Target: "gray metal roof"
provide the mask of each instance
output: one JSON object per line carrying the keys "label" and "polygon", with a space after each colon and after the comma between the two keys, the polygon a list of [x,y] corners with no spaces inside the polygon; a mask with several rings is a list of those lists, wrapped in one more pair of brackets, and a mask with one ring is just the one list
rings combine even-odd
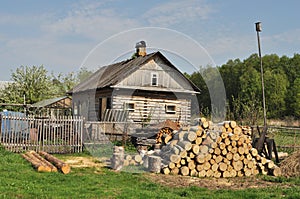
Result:
{"label": "gray metal roof", "polygon": [[55,103],[70,97],[66,96],[62,96],[64,97],[53,98],[40,101],[31,105],[31,107],[40,108],[44,107],[49,106]]}
{"label": "gray metal roof", "polygon": [[[177,70],[181,74],[182,74],[169,60],[159,52],[150,53],[145,56],[140,56],[136,58],[130,59],[102,67],[94,73],[84,81],[73,88],[69,93],[73,93],[82,92],[89,90],[93,90],[101,88],[109,87],[115,85],[121,81],[129,75],[135,71],[145,63],[154,57],[159,56],[163,60],[171,67]],[[200,90],[190,81],[183,75],[183,77],[187,79],[191,84],[191,85],[195,91],[199,92]]]}

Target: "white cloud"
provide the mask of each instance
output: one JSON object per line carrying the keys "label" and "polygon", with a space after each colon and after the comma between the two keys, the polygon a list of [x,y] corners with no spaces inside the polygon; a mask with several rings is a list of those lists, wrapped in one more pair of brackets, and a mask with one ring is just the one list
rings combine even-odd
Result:
{"label": "white cloud", "polygon": [[144,18],[150,23],[150,25],[167,27],[175,24],[179,24],[186,21],[192,21],[197,19],[197,20],[201,19],[201,20],[209,18],[210,14],[214,12],[213,8],[202,0],[192,0],[190,1],[172,1],[165,3],[161,3],[158,7],[154,7],[149,10],[144,14]]}
{"label": "white cloud", "polygon": [[64,35],[73,34],[77,34],[89,38],[98,40],[107,37],[112,34],[115,34],[126,29],[139,26],[138,22],[134,19],[123,17],[116,10],[109,8],[104,8],[103,3],[97,2],[91,2],[93,3],[86,4],[80,5],[82,4],[75,5],[73,9],[68,12],[68,15],[58,20],[43,26],[44,30],[49,32],[52,34]]}

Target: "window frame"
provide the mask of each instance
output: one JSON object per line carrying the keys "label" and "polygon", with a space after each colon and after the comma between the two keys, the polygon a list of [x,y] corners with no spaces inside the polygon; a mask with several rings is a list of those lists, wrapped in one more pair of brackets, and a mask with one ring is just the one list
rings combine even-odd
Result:
{"label": "window frame", "polygon": [[[151,86],[155,86],[153,87],[158,86],[158,81],[159,77],[157,72],[152,72],[151,75]],[[152,83],[156,82],[155,83],[155,84]]]}
{"label": "window frame", "polygon": [[[165,113],[168,114],[176,114],[176,105],[172,104],[166,104],[165,107]],[[169,108],[172,107],[172,109]]]}
{"label": "window frame", "polygon": [[124,110],[131,112],[134,112],[135,110],[135,102],[125,102],[124,105]]}

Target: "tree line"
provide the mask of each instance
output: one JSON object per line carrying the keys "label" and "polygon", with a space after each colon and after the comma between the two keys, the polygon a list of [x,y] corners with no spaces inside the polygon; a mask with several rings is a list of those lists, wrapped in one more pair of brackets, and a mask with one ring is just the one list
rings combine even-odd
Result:
{"label": "tree line", "polygon": [[[240,59],[230,60],[221,66],[217,67],[223,81],[226,92],[226,99],[227,119],[242,121],[253,124],[262,119],[263,115],[262,110],[262,90],[260,64],[260,60],[257,54],[253,54],[242,62]],[[279,57],[277,54],[270,54],[262,57],[263,66],[267,117],[269,119],[280,119],[289,118],[300,119],[300,54],[294,54],[294,56],[290,58],[286,56]],[[210,73],[211,67],[200,67],[200,70],[191,74],[185,74],[191,81],[201,89],[201,93],[198,97],[199,106],[203,115],[210,115],[212,110],[210,99],[209,89],[205,83],[203,76],[207,77],[207,73]]]}

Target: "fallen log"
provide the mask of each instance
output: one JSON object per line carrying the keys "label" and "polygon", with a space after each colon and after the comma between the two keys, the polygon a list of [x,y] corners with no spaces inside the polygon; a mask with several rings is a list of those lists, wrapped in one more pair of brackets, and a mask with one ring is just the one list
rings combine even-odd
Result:
{"label": "fallen log", "polygon": [[47,167],[40,161],[32,155],[24,154],[22,154],[22,157],[28,161],[29,162],[30,162],[33,167],[39,172],[51,172],[51,169],[48,167]]}
{"label": "fallen log", "polygon": [[28,151],[30,152],[26,152],[32,154],[34,156],[44,164],[45,166],[50,168],[51,170],[51,172],[56,172],[58,171],[56,167],[52,164],[37,153],[38,152],[32,151]]}
{"label": "fallen log", "polygon": [[57,158],[52,155],[47,153],[43,151],[40,151],[39,154],[45,158],[47,160],[53,164],[64,174],[68,174],[70,172],[71,168],[69,165]]}

